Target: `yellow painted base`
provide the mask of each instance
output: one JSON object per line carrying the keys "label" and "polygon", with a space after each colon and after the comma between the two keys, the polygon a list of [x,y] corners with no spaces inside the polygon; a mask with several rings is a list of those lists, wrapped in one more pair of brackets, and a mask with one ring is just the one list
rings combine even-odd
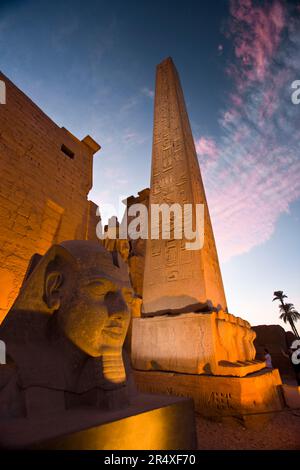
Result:
{"label": "yellow painted base", "polygon": [[148,371],[149,372],[138,371],[134,371],[135,380],[139,390],[142,392],[181,396],[193,398],[195,406],[195,410],[205,416],[211,417],[218,416],[234,416],[244,414],[280,410],[283,406],[281,387],[282,383],[278,370],[272,370],[264,369],[263,371],[249,375],[245,377],[233,377],[198,375],[173,373]]}
{"label": "yellow painted base", "polygon": [[120,411],[112,411],[104,414],[99,411],[90,409],[71,411],[55,416],[51,416],[33,420],[19,419],[6,423],[0,424],[0,448],[18,448],[55,450],[59,449],[68,450],[191,450],[196,449],[196,432],[193,401],[176,397],[138,395],[140,400]]}

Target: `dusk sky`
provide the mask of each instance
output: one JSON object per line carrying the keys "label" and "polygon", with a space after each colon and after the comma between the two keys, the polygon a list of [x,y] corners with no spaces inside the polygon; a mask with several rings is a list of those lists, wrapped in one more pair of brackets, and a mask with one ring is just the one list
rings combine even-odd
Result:
{"label": "dusk sky", "polygon": [[59,125],[67,128],[80,139],[89,134],[103,147],[94,160],[94,186],[89,197],[103,208],[105,204],[118,205],[118,200],[149,186],[152,138],[155,66],[168,56],[172,57],[180,75],[210,209],[221,266],[229,311],[250,321],[253,325],[278,323],[278,305],[272,302],[273,290],[284,290],[299,312],[300,308],[300,155],[300,106],[292,103],[292,82],[300,79],[300,4],[280,1],[256,2],[249,0],[231,1],[172,1],[162,0],[76,1],[0,1],[0,69]]}

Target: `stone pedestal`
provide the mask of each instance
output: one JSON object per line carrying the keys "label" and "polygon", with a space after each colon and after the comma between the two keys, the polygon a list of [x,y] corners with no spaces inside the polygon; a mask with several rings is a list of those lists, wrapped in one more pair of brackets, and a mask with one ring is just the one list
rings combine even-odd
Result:
{"label": "stone pedestal", "polygon": [[136,397],[129,406],[121,410],[105,411],[90,408],[71,410],[60,413],[50,413],[46,416],[29,419],[25,418],[12,419],[5,421],[0,421],[0,449],[26,449],[103,450],[191,450],[196,448],[196,437],[194,417],[194,409],[192,401],[184,398],[140,394]]}
{"label": "stone pedestal", "polygon": [[193,398],[196,412],[208,417],[237,416],[248,414],[276,411],[281,410],[283,406],[282,392],[281,389],[282,384],[278,370],[274,370],[264,369],[263,371],[257,372],[242,378],[238,377],[228,377],[201,375],[184,374],[148,371],[148,372],[137,371],[133,372],[138,389],[143,392],[160,393]]}
{"label": "stone pedestal", "polygon": [[255,350],[253,344],[255,333],[251,328],[249,323],[230,314],[220,311],[221,312],[189,313],[171,316],[166,315],[149,318],[134,318],[132,330],[132,363],[134,368],[138,370],[151,370],[170,371],[190,374],[229,375],[242,377],[266,367],[264,362],[255,360]]}

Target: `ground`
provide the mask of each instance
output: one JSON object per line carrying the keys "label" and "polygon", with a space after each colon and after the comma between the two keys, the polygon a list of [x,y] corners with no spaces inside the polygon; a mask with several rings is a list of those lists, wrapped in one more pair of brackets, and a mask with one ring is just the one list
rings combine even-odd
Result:
{"label": "ground", "polygon": [[233,418],[227,418],[221,423],[207,420],[197,414],[196,420],[198,440],[198,449],[203,450],[291,450],[300,449],[300,410],[290,410],[287,409],[273,414],[253,415],[246,418],[244,422],[240,422]]}

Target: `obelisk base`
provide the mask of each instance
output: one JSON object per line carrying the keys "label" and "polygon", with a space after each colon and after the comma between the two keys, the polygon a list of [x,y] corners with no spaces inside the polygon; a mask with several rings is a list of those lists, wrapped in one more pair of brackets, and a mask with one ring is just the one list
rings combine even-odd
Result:
{"label": "obelisk base", "polygon": [[231,314],[221,312],[185,313],[176,316],[168,315],[157,316],[150,318],[133,318],[132,326],[131,357],[133,367],[137,370],[174,372],[184,374],[204,374],[242,377],[266,368],[265,362],[255,360],[255,350],[253,343],[256,334],[251,328],[249,323]]}
{"label": "obelisk base", "polygon": [[278,369],[273,370],[265,369],[263,371],[257,372],[244,377],[232,377],[186,374],[166,372],[144,371],[134,371],[134,377],[138,388],[141,392],[165,394],[193,398],[195,406],[195,411],[204,416],[210,417],[231,416],[238,416],[246,414],[281,410],[283,406],[282,392],[281,389],[282,384]]}

